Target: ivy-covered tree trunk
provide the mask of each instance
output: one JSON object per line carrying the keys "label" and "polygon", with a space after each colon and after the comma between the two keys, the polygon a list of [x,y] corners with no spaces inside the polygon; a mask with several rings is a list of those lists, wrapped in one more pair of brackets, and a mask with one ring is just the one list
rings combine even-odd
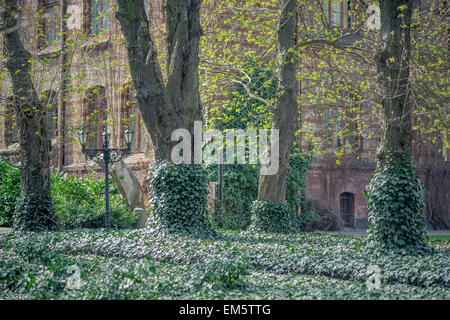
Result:
{"label": "ivy-covered tree trunk", "polygon": [[[289,215],[286,202],[286,192],[287,178],[289,167],[289,156],[294,137],[298,124],[298,108],[297,101],[298,89],[296,79],[297,56],[293,50],[296,45],[295,40],[297,23],[296,18],[297,0],[283,0],[278,29],[278,50],[279,68],[278,77],[277,100],[273,115],[272,129],[279,129],[279,169],[277,173],[273,175],[261,175],[259,180],[258,193],[258,197],[259,205],[255,204],[254,207],[256,216],[262,213],[257,212],[262,205],[267,204],[266,213],[273,214],[277,216],[281,214],[282,216]],[[284,223],[289,224],[290,219],[285,218],[280,216],[279,219],[275,218],[272,222],[276,224]],[[290,228],[286,225],[278,228],[271,225],[270,230]]]}
{"label": "ivy-covered tree trunk", "polygon": [[367,188],[369,200],[368,208],[371,227],[369,240],[384,248],[406,252],[427,248],[424,238],[425,226],[422,210],[423,202],[421,192],[422,186],[418,177],[415,173],[415,166],[412,149],[412,104],[410,100],[409,84],[410,70],[410,27],[414,0],[380,0],[381,18],[380,45],[376,57],[380,86],[383,92],[382,104],[383,114],[380,146],[377,157],[377,171]]}
{"label": "ivy-covered tree trunk", "polygon": [[[116,16],[120,23],[126,42],[130,70],[141,114],[153,142],[156,165],[153,169],[150,177],[152,214],[147,223],[148,230],[158,230],[162,228],[169,231],[184,232],[191,234],[214,234],[208,224],[206,211],[207,197],[207,182],[205,174],[199,164],[189,165],[174,165],[171,158],[172,150],[178,141],[171,142],[172,132],[177,129],[187,129],[193,136],[194,130],[194,121],[202,121],[202,112],[198,87],[199,44],[202,31],[200,21],[200,10],[201,0],[166,0],[166,30],[167,56],[166,83],[164,83],[161,69],[157,59],[157,52],[149,30],[149,22],[145,13],[143,1],[118,0],[118,9]],[[191,155],[194,160],[194,139],[191,139]]]}
{"label": "ivy-covered tree trunk", "polygon": [[16,116],[19,135],[19,152],[21,164],[21,199],[16,209],[16,215],[14,225],[15,229],[35,231],[56,229],[57,221],[54,211],[50,191],[50,177],[49,156],[51,145],[48,135],[45,117],[46,111],[44,106],[40,103],[31,78],[31,67],[30,63],[31,55],[23,46],[20,40],[17,21],[18,11],[17,0],[5,0],[0,2],[0,29],[3,35],[3,42],[6,53],[6,66],[11,76],[14,100],[13,106]]}
{"label": "ivy-covered tree trunk", "polygon": [[133,82],[142,116],[153,142],[155,159],[170,161],[171,151],[176,142],[171,142],[171,134],[175,129],[184,128],[193,133],[194,121],[201,121],[202,115],[198,85],[199,43],[201,34],[200,13],[201,0],[167,0],[166,11],[167,71],[167,83],[164,84],[161,68],[157,60],[156,48],[150,34],[148,21],[142,0],[138,1],[118,0],[118,9],[116,16],[121,25],[126,41],[130,70]]}

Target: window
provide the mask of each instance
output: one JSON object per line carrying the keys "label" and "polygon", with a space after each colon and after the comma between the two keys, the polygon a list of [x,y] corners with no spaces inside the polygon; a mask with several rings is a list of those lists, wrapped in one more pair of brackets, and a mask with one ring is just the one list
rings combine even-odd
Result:
{"label": "window", "polygon": [[44,99],[42,99],[42,103],[44,103],[47,110],[46,118],[47,120],[47,127],[48,133],[51,138],[56,138],[58,134],[57,128],[58,120],[58,103],[56,93],[53,91],[49,91],[51,92],[46,92],[45,95]]}
{"label": "window", "polygon": [[85,100],[86,110],[84,114],[86,131],[89,133],[88,141],[89,148],[102,148],[102,143],[101,134],[106,123],[107,117],[107,100],[105,94],[105,89],[102,87],[96,87],[88,92]]}
{"label": "window", "polygon": [[109,7],[109,0],[90,0],[88,4],[88,19],[90,27],[90,31],[93,35],[97,35],[108,32],[109,21],[108,17]]}
{"label": "window", "polygon": [[340,211],[342,220],[344,227],[354,227],[354,193],[345,192],[340,194]]}
{"label": "window", "polygon": [[5,107],[6,107],[5,118],[5,141],[6,145],[8,145],[13,144],[18,142],[18,128],[16,120],[16,116],[13,107],[13,99],[14,98],[10,97]]}
{"label": "window", "polygon": [[25,41],[26,25],[26,15],[24,15],[24,6],[25,8],[24,0],[19,0],[18,2],[19,10],[18,21],[19,31],[19,35],[22,43],[26,42]]}
{"label": "window", "polygon": [[324,117],[325,117],[327,144],[327,149],[337,154],[358,154],[362,152],[362,138],[358,133],[358,125],[355,119],[355,115],[344,107],[327,107]]}
{"label": "window", "polygon": [[135,97],[134,91],[128,88],[123,96],[123,106],[122,113],[123,117],[122,122],[122,133],[127,127],[134,131],[134,135],[133,140],[131,146],[131,152],[145,152],[146,146],[145,134],[146,130],[142,118],[137,101]]}
{"label": "window", "polygon": [[59,3],[59,0],[43,0],[43,30],[45,37],[45,44],[48,45],[55,43],[61,42],[61,32],[60,27],[61,19],[61,15]]}
{"label": "window", "polygon": [[344,29],[351,28],[352,26],[352,2],[349,0],[325,0],[323,4],[324,6],[324,13],[327,21],[330,26],[336,27]]}

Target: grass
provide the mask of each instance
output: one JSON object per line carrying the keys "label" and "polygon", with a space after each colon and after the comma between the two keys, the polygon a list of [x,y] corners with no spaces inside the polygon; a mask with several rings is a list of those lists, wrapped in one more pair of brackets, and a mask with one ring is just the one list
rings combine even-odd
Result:
{"label": "grass", "polygon": [[[292,234],[288,235],[221,231],[216,238],[193,237],[145,231],[110,231],[74,230],[54,233],[12,233],[3,237],[0,243],[0,298],[5,299],[450,299],[450,243],[448,239],[433,240],[429,241],[436,249],[434,254],[427,256],[400,256],[389,253],[367,252],[364,237],[326,234],[321,232]],[[68,271],[73,264],[78,268],[81,282],[80,290],[67,287],[67,280],[75,275]],[[373,265],[379,268],[380,286],[369,290],[367,280],[373,275]]]}
{"label": "grass", "polygon": [[450,241],[450,235],[430,235],[429,237],[428,235],[428,240],[431,241]]}

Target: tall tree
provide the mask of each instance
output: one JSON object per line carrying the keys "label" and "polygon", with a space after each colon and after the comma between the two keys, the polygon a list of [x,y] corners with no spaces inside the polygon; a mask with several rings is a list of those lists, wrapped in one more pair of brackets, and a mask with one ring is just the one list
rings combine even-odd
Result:
{"label": "tall tree", "polygon": [[425,229],[425,225],[421,210],[423,205],[420,181],[415,173],[412,144],[413,140],[412,123],[412,107],[410,91],[410,29],[414,0],[380,0],[381,18],[380,45],[376,56],[376,60],[380,86],[383,94],[381,103],[383,108],[381,138],[380,145],[377,156],[377,170],[368,187],[369,203],[369,221],[371,222],[370,241],[385,248],[405,252],[412,250],[427,250],[427,245],[423,238]]}
{"label": "tall tree", "polygon": [[143,1],[136,1],[118,0],[119,7],[116,16],[121,25],[126,41],[130,70],[137,98],[143,119],[153,141],[155,159],[170,160],[171,151],[176,142],[171,142],[171,135],[174,129],[184,128],[193,133],[194,121],[203,119],[198,88],[199,41],[202,33],[200,22],[200,10],[201,0],[168,0],[166,4],[166,29],[167,55],[166,84],[164,82],[161,68],[157,60],[157,51],[149,30],[149,22],[145,13]]}
{"label": "tall tree", "polygon": [[[277,173],[269,175],[261,173],[258,186],[258,198],[252,205],[251,209],[253,217],[252,227],[266,232],[288,232],[293,230],[294,226],[293,213],[286,202],[287,177],[289,168],[289,158],[295,132],[298,127],[298,113],[297,96],[298,92],[296,74],[298,56],[295,52],[295,39],[297,23],[296,16],[297,0],[283,0],[277,31],[278,67],[278,81],[275,104],[272,119],[272,130],[278,130],[279,139],[278,144],[279,157],[278,161],[279,165]],[[277,155],[273,153],[272,157]]]}
{"label": "tall tree", "polygon": [[[200,10],[201,0],[167,0],[165,8],[166,20],[167,67],[164,80],[162,71],[157,58],[157,51],[149,30],[149,22],[145,13],[143,1],[118,0],[119,7],[116,16],[120,23],[125,37],[130,71],[136,96],[143,119],[152,139],[156,165],[150,177],[152,214],[147,223],[150,229],[162,227],[170,231],[194,234],[214,234],[207,222],[207,181],[206,176],[200,167],[187,165],[174,165],[171,160],[172,149],[179,141],[170,141],[174,130],[185,129],[194,134],[194,122],[203,120],[199,91],[199,43],[202,32],[200,21]],[[201,149],[190,153],[192,161]],[[202,147],[194,144],[194,139],[191,139],[191,151],[196,147]]]}
{"label": "tall tree", "polygon": [[282,202],[286,201],[286,182],[289,166],[289,156],[294,137],[295,132],[298,126],[298,107],[297,102],[298,88],[296,78],[296,74],[298,57],[293,49],[296,47],[295,38],[297,23],[296,16],[297,4],[297,0],[283,0],[282,5],[278,29],[277,33],[279,69],[278,74],[278,84],[276,105],[273,112],[273,118],[272,129],[279,129],[279,169],[277,173],[273,175],[260,175],[258,191],[258,200],[268,200]]}
{"label": "tall tree", "polygon": [[24,47],[19,37],[17,20],[18,10],[17,0],[1,0],[0,5],[0,30],[3,35],[3,42],[6,53],[6,66],[11,76],[14,99],[13,108],[16,115],[19,137],[19,153],[21,165],[21,199],[16,209],[16,215],[15,228],[21,230],[29,230],[33,231],[44,230],[51,230],[56,228],[57,222],[50,193],[50,178],[49,155],[51,144],[45,119],[46,108],[39,100],[32,80],[30,59],[31,55]]}

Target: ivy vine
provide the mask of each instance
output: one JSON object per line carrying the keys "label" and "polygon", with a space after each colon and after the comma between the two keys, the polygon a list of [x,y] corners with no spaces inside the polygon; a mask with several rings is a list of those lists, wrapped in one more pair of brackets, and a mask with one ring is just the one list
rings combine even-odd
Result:
{"label": "ivy vine", "polygon": [[422,195],[423,186],[415,170],[414,160],[410,157],[403,156],[400,159],[387,155],[384,164],[378,167],[369,184],[366,190],[366,195],[368,198],[368,216],[370,227],[368,240],[372,248],[376,248],[386,250],[396,251],[402,254],[421,253],[429,253],[431,249],[425,241],[425,222],[422,213],[423,202]]}

